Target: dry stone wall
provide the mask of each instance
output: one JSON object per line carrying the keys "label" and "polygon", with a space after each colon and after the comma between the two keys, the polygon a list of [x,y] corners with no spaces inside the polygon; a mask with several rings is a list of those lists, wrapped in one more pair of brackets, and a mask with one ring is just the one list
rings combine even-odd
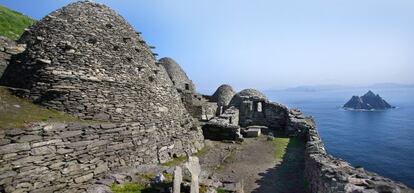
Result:
{"label": "dry stone wall", "polygon": [[233,106],[239,109],[240,113],[239,123],[241,127],[246,127],[254,125],[264,126],[268,127],[272,129],[276,129],[283,130],[287,126],[289,118],[289,111],[287,107],[283,105],[269,101],[265,95],[258,91],[253,89],[246,89],[241,91],[234,96],[230,102],[230,106]]}
{"label": "dry stone wall", "polygon": [[166,57],[160,59],[159,62],[165,69],[174,86],[175,86],[177,90],[182,91],[188,91],[194,93],[196,92],[196,89],[194,85],[185,72],[178,63],[171,58]]}
{"label": "dry stone wall", "polygon": [[212,119],[206,123],[203,127],[203,133],[206,139],[219,140],[242,140],[241,129],[239,125],[238,126],[239,120],[239,111],[238,109],[234,107],[230,107],[223,113],[219,116]]}
{"label": "dry stone wall", "polygon": [[326,151],[323,143],[315,126],[313,119],[309,117],[305,117],[296,110],[291,118],[291,122],[290,126],[299,128],[300,131],[305,133],[306,144],[305,157],[305,169],[304,174],[307,181],[308,191],[312,193],[410,193],[414,192],[413,190],[402,184],[391,180],[374,173],[366,171],[362,168],[354,168],[347,162],[329,155]]}
{"label": "dry stone wall", "polygon": [[236,93],[235,92],[231,86],[226,84],[224,84],[217,88],[217,89],[212,96],[212,101],[213,101],[217,102],[218,106],[225,107],[227,107],[229,104],[231,100]]}
{"label": "dry stone wall", "polygon": [[0,78],[1,76],[8,65],[12,55],[20,53],[24,51],[25,47],[25,45],[21,45],[10,39],[2,36],[0,36]]}
{"label": "dry stone wall", "polygon": [[0,192],[31,192],[35,193],[62,192],[72,193],[83,192],[98,179],[107,173],[124,166],[133,166],[152,163],[163,163],[174,157],[194,153],[203,146],[203,137],[200,128],[194,128],[193,130],[179,129],[173,127],[159,128],[153,123],[106,123],[102,124],[78,123],[62,124],[64,123],[39,124],[23,129],[16,129],[0,130]]}
{"label": "dry stone wall", "polygon": [[42,19],[24,33],[19,42],[27,44],[27,50],[21,54],[14,56],[0,81],[1,85],[29,90],[29,99],[44,106],[64,111],[85,119],[120,121],[127,122],[131,121],[144,122],[155,120],[157,125],[162,125],[174,122],[178,125],[183,125],[191,119],[180,99],[180,97],[162,66],[157,63],[150,48],[140,36],[122,17],[106,6],[91,2],[84,1],[73,3],[54,12]]}

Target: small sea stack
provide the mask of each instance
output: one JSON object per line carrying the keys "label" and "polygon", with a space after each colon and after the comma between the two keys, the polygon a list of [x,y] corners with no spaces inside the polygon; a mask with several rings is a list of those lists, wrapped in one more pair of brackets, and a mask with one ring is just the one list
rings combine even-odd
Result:
{"label": "small sea stack", "polygon": [[392,108],[396,107],[392,106],[381,97],[377,94],[375,94],[371,91],[368,91],[367,93],[362,96],[353,96],[343,107],[344,109],[351,110],[383,110]]}

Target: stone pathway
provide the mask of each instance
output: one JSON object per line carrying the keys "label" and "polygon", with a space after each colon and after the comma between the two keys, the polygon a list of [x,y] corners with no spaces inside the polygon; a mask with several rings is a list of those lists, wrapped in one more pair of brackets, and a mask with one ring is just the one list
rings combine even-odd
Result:
{"label": "stone pathway", "polygon": [[212,142],[210,151],[205,155],[200,157],[200,162],[203,169],[207,171],[213,176],[223,181],[230,181],[239,180],[243,181],[245,193],[253,192],[260,193],[299,193],[304,192],[304,182],[303,177],[304,159],[303,161],[304,145],[297,140],[291,140],[288,146],[283,160],[276,160],[273,154],[275,150],[275,146],[264,137],[257,138],[247,138],[243,144],[232,144],[217,142]]}

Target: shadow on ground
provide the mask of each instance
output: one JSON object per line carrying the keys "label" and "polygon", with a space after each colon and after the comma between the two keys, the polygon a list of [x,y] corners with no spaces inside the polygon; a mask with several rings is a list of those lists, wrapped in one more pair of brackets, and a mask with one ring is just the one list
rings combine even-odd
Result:
{"label": "shadow on ground", "polygon": [[305,183],[303,171],[304,171],[304,155],[305,145],[303,141],[296,138],[292,138],[289,142],[282,160],[273,168],[269,169],[264,172],[259,174],[261,178],[255,182],[260,186],[252,191],[254,193],[305,193]]}

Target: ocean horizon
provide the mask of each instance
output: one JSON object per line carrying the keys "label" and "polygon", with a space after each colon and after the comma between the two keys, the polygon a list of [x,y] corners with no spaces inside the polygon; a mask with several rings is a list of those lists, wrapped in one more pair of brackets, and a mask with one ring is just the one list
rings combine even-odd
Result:
{"label": "ocean horizon", "polygon": [[291,108],[297,108],[303,111],[306,115],[314,117],[318,130],[325,145],[327,152],[338,158],[344,159],[356,167],[362,167],[369,171],[374,172],[389,178],[403,183],[410,187],[414,187],[414,88],[380,88],[372,89],[373,92],[379,95],[396,108],[378,111],[362,111],[346,110],[341,107],[354,95],[364,95],[368,90],[364,88],[350,88],[346,89],[337,89],[318,91],[294,91],[288,90],[264,91],[271,101],[281,103]]}

